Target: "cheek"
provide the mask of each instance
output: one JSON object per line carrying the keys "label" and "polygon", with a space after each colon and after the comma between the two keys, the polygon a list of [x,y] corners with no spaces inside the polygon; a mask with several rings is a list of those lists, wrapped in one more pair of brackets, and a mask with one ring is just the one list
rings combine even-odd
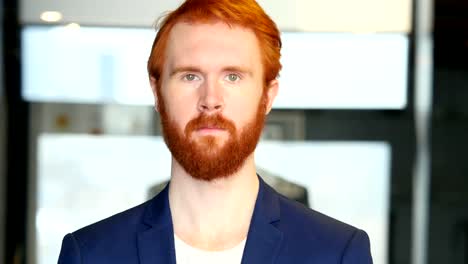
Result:
{"label": "cheek", "polygon": [[190,97],[178,95],[168,95],[165,100],[165,107],[168,117],[172,120],[176,122],[180,129],[184,129],[187,123],[191,120],[196,117],[196,105],[194,105],[193,101]]}
{"label": "cheek", "polygon": [[229,111],[226,111],[226,116],[236,122],[238,127],[250,122],[256,116],[258,108],[260,101],[260,97],[255,96],[250,94],[250,96],[242,97],[229,103],[231,107],[228,107]]}

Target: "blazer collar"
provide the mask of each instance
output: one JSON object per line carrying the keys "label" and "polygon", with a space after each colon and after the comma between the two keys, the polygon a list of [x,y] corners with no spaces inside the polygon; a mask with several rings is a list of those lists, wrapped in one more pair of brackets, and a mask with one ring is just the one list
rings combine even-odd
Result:
{"label": "blazer collar", "polygon": [[[270,187],[259,176],[259,189],[243,255],[242,262],[246,264],[255,263],[274,263],[283,238],[283,233],[274,226],[280,219],[280,210],[278,196],[274,190]],[[176,263],[174,243],[174,236],[172,220],[169,204],[168,193],[169,183],[157,196],[150,201],[144,215],[143,222],[149,227],[138,233],[138,245],[140,260],[141,264],[160,263]]]}

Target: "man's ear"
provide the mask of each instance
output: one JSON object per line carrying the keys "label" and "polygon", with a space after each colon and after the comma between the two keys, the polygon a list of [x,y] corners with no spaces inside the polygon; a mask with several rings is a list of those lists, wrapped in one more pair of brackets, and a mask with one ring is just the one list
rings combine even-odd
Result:
{"label": "man's ear", "polygon": [[150,76],[149,79],[150,85],[153,93],[154,99],[154,106],[155,110],[159,112],[159,107],[157,91],[157,81],[154,77]]}
{"label": "man's ear", "polygon": [[266,113],[264,114],[268,114],[271,111],[273,102],[277,95],[279,87],[279,84],[277,79],[273,79],[268,85],[267,90],[267,98]]}

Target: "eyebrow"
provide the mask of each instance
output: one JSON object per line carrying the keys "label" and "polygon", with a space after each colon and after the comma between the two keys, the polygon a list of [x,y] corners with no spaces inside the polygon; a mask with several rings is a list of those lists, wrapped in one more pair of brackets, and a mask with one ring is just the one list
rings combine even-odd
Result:
{"label": "eyebrow", "polygon": [[[177,74],[184,72],[202,72],[202,71],[199,67],[193,66],[176,66],[169,73],[171,77]],[[252,76],[252,71],[245,67],[233,66],[227,66],[222,69],[222,72],[237,72],[245,74]]]}
{"label": "eyebrow", "polygon": [[179,73],[184,72],[200,72],[202,71],[198,68],[193,66],[177,66],[172,69],[171,69],[170,73],[169,73],[171,77]]}
{"label": "eyebrow", "polygon": [[253,74],[251,70],[245,67],[231,66],[230,66],[223,68],[223,71],[226,72],[237,72],[252,76]]}

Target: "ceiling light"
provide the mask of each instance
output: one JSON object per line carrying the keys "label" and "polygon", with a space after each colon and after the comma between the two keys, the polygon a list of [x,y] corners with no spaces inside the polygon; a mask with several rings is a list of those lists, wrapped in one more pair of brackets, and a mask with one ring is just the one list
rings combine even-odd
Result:
{"label": "ceiling light", "polygon": [[61,20],[62,19],[62,15],[60,12],[54,11],[46,11],[42,13],[40,17],[41,19],[42,20],[46,22],[57,22]]}

